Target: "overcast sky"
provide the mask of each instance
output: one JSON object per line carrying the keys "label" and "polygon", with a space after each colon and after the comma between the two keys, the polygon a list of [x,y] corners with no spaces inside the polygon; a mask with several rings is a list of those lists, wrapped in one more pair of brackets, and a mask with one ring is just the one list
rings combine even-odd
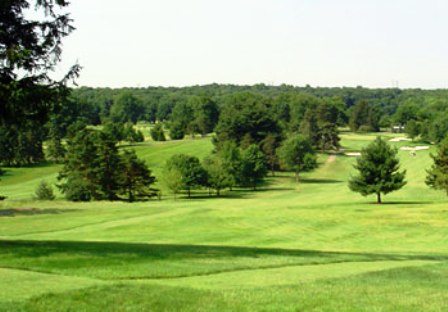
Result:
{"label": "overcast sky", "polygon": [[393,87],[398,81],[399,87],[448,88],[448,42],[446,35],[448,28],[448,1],[443,0],[157,0],[72,0],[69,10],[77,30],[64,41],[64,61],[59,67],[61,71],[78,60],[83,68],[78,84],[88,86],[114,87],[133,86],[181,86],[214,83],[253,84],[257,83],[323,86],[342,86]]}

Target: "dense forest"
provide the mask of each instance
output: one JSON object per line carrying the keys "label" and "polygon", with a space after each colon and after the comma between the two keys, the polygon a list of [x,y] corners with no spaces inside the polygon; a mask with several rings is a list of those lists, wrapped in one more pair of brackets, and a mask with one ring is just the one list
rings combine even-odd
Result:
{"label": "dense forest", "polygon": [[[151,134],[154,140],[166,140],[163,130],[168,128],[170,139],[181,139],[188,135],[204,135],[215,132],[217,141],[231,140],[244,147],[253,143],[262,144],[269,133],[277,146],[285,133],[299,132],[310,139],[315,146],[321,149],[330,149],[338,146],[337,128],[348,127],[353,131],[376,131],[387,130],[405,132],[409,137],[428,142],[440,142],[448,131],[448,90],[394,89],[341,88],[295,87],[286,85],[276,86],[259,85],[245,86],[211,84],[211,85],[176,88],[172,87],[124,88],[119,89],[82,87],[71,90],[70,95],[61,97],[59,102],[51,105],[51,112],[44,118],[28,118],[22,123],[3,123],[0,127],[0,163],[4,166],[20,166],[39,162],[46,159],[58,161],[63,158],[64,150],[63,141],[83,125],[104,125],[119,141],[124,140],[134,142],[143,140],[143,135],[133,130],[132,125],[138,122],[157,123]],[[46,154],[42,147],[47,142]]]}

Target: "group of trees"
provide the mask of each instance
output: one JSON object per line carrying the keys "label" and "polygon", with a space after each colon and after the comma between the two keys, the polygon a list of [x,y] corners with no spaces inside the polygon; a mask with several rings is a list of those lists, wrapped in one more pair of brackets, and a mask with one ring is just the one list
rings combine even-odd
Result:
{"label": "group of trees", "polygon": [[120,153],[117,146],[117,141],[109,132],[85,128],[80,130],[68,141],[67,148],[67,153],[64,162],[64,166],[58,177],[60,184],[59,186],[62,192],[68,200],[77,201],[87,201],[92,199],[99,200],[116,200],[125,198],[131,202],[137,197],[154,195],[154,190],[149,187],[156,181],[143,161],[138,158],[133,150],[124,150]]}

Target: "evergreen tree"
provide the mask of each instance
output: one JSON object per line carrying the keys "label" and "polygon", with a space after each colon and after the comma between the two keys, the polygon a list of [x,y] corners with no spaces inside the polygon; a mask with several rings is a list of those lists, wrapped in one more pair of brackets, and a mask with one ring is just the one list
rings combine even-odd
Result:
{"label": "evergreen tree", "polygon": [[55,195],[54,195],[52,186],[45,181],[43,179],[39,184],[35,192],[36,198],[39,200],[53,200],[55,199]]}
{"label": "evergreen tree", "polygon": [[315,150],[313,148],[311,142],[307,139],[300,135],[296,135],[288,139],[282,143],[277,152],[280,162],[281,167],[286,170],[294,171],[296,183],[299,181],[299,176],[300,172],[309,171],[317,167],[317,162]]}
{"label": "evergreen tree", "polygon": [[68,141],[68,147],[63,169],[59,174],[58,179],[62,181],[60,185],[61,191],[65,194],[67,199],[76,201],[80,200],[101,199],[113,200],[118,199],[117,194],[120,188],[121,176],[121,162],[115,140],[109,134],[99,131],[85,128],[77,133],[73,138]]}
{"label": "evergreen tree", "polygon": [[431,168],[427,172],[428,174],[426,180],[427,185],[434,189],[441,190],[445,191],[448,196],[448,136],[441,142],[437,155],[430,155],[434,162]]}
{"label": "evergreen tree", "polygon": [[340,148],[340,139],[338,130],[336,125],[331,123],[326,123],[322,125],[321,126],[319,132],[319,147],[324,151],[332,149],[337,150]]}
{"label": "evergreen tree", "polygon": [[162,123],[158,123],[154,125],[154,126],[150,131],[151,138],[155,141],[166,141]]}
{"label": "evergreen tree", "polygon": [[359,175],[351,178],[349,182],[349,186],[352,191],[361,193],[364,196],[375,194],[377,195],[377,203],[381,204],[381,194],[387,194],[393,191],[398,190],[403,187],[406,183],[404,179],[405,177],[406,171],[399,172],[399,160],[397,156],[397,149],[389,146],[381,137],[377,137],[375,141],[374,141],[361,151],[361,156],[357,160],[354,168],[359,171]]}
{"label": "evergreen tree", "polygon": [[[77,76],[80,69],[78,65],[73,66],[61,81],[54,81],[49,74],[60,61],[62,40],[74,30],[69,14],[64,13],[64,9],[69,3],[63,0],[37,0],[35,8],[38,18],[34,19],[28,18],[34,14],[26,14],[31,5],[29,1],[21,0],[1,1],[0,8],[0,126],[3,133],[8,133],[8,137],[0,141],[13,144],[15,151],[8,150],[0,154],[10,153],[0,161],[15,165],[21,165],[33,163],[43,160],[43,154],[42,145],[44,137],[41,130],[48,119],[50,113],[69,93],[65,85],[67,81]],[[2,144],[0,150],[6,147]]]}
{"label": "evergreen tree", "polygon": [[130,202],[134,201],[136,196],[146,196],[150,194],[151,190],[149,190],[150,185],[155,182],[155,177],[152,176],[150,171],[146,165],[145,162],[139,159],[138,158],[134,150],[125,150],[121,156],[122,162],[122,188],[121,193],[125,193],[128,197],[128,201]]}

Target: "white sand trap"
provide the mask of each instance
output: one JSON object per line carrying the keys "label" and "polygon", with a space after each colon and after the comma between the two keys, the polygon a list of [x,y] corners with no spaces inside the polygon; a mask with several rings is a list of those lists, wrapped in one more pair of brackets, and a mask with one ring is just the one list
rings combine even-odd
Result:
{"label": "white sand trap", "polygon": [[395,137],[397,138],[393,138],[388,141],[393,142],[407,141],[411,141],[411,139],[404,137]]}
{"label": "white sand trap", "polygon": [[357,152],[353,152],[349,153],[345,153],[346,156],[350,156],[354,157],[361,156],[361,153]]}
{"label": "white sand trap", "polygon": [[413,147],[403,146],[405,147],[401,147],[400,150],[410,151],[414,151],[427,150],[429,149],[429,146],[419,146]]}

